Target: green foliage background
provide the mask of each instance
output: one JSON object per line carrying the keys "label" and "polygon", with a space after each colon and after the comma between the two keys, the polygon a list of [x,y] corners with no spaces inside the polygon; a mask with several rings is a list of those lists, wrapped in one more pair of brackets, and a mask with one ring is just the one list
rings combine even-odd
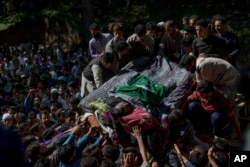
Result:
{"label": "green foliage background", "polygon": [[[154,21],[158,22],[166,20],[168,18],[174,19],[178,24],[181,29],[181,17],[185,15],[197,15],[201,18],[211,20],[211,18],[217,15],[222,15],[229,21],[229,25],[232,29],[239,37],[242,44],[243,54],[246,57],[242,59],[242,62],[248,62],[250,50],[250,14],[249,9],[250,5],[248,0],[173,0],[175,1],[167,0],[51,0],[0,0],[0,2],[5,8],[0,9],[0,43],[9,41],[1,40],[1,34],[7,35],[10,30],[18,30],[20,26],[20,23],[26,23],[35,22],[31,24],[27,24],[27,30],[32,29],[37,24],[45,20],[50,23],[57,23],[59,28],[56,33],[60,34],[60,27],[63,34],[65,25],[72,27],[78,33],[87,41],[89,38],[87,29],[88,25],[84,22],[84,18],[88,18],[91,22],[96,22],[103,25],[113,22],[123,22],[126,37],[132,33],[135,25],[140,23],[144,24],[148,21]],[[85,11],[90,6],[85,6],[86,2],[92,5],[93,13],[89,13]],[[54,25],[44,30],[46,31],[52,31]],[[128,1],[130,1],[130,6],[126,5]],[[67,40],[67,37],[65,37],[60,39]],[[22,41],[27,39],[18,39]],[[48,24],[48,26],[53,24]]]}

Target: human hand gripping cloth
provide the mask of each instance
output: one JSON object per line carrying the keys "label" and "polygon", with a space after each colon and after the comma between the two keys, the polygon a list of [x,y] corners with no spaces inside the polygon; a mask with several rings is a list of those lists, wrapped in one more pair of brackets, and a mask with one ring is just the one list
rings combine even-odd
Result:
{"label": "human hand gripping cloth", "polygon": [[170,90],[169,87],[165,86],[164,85],[157,82],[153,81],[148,78],[144,76],[138,76],[130,82],[125,86],[116,86],[112,92],[123,94],[133,97],[140,100],[141,101],[146,104],[148,104],[151,106],[156,106],[161,102],[162,98],[166,97],[170,94]]}

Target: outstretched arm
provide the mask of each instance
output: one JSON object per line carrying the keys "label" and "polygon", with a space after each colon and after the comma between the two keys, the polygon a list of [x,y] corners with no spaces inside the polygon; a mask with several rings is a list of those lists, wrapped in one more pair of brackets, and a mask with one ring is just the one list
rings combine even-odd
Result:
{"label": "outstretched arm", "polygon": [[143,163],[148,163],[146,155],[145,147],[143,142],[140,128],[137,126],[133,126],[135,127],[132,127],[133,132],[132,134],[137,140],[139,147],[141,155],[142,155]]}

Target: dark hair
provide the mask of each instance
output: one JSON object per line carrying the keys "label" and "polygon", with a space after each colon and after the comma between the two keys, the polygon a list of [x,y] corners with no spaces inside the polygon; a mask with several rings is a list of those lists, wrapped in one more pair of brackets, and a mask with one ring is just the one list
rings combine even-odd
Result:
{"label": "dark hair", "polygon": [[197,20],[195,23],[195,26],[201,26],[205,28],[209,27],[208,26],[208,22],[206,20],[202,19],[199,19],[201,20]]}
{"label": "dark hair", "polygon": [[116,23],[112,25],[112,31],[119,31],[117,30],[123,31],[123,29],[122,24],[120,24]]}
{"label": "dark hair", "polygon": [[71,81],[68,83],[68,87],[75,88],[75,89],[78,88],[78,85],[76,81]]}
{"label": "dark hair", "polygon": [[80,163],[79,167],[97,167],[98,163],[98,159],[95,157],[85,157],[87,158],[83,158]]}
{"label": "dark hair", "polygon": [[98,24],[94,23],[90,25],[89,29],[92,30],[100,30],[101,28]]}
{"label": "dark hair", "polygon": [[185,37],[181,39],[180,44],[180,45],[185,46],[190,46],[191,47],[193,42],[193,38],[187,37]]}
{"label": "dark hair", "polygon": [[30,116],[35,116],[36,119],[36,113],[34,111],[30,111],[28,114],[28,118],[32,117]]}
{"label": "dark hair", "polygon": [[154,21],[150,21],[146,23],[146,30],[155,30],[156,28],[157,27],[155,22]]}
{"label": "dark hair", "polygon": [[30,127],[31,133],[33,134],[38,131],[38,130],[40,123],[38,122],[36,123]]}
{"label": "dark hair", "polygon": [[114,162],[119,158],[120,152],[119,147],[115,145],[105,145],[102,149],[102,150],[104,157],[108,158],[109,159]]}
{"label": "dark hair", "polygon": [[[48,113],[49,109],[49,106],[47,104],[43,103],[42,103],[39,108],[41,112],[43,112],[47,111]],[[41,113],[40,114],[41,116]]]}
{"label": "dark hair", "polygon": [[110,30],[108,25],[106,24],[105,23],[102,27],[102,32],[105,33],[110,33]]}
{"label": "dark hair", "polygon": [[164,30],[163,26],[157,25],[156,26],[155,31],[158,32],[164,32]]}
{"label": "dark hair", "polygon": [[52,93],[51,94],[51,98],[54,99],[58,99],[59,95],[58,92],[54,92]]}
{"label": "dark hair", "polygon": [[66,111],[66,117],[68,117],[75,116],[75,112],[70,109]]}
{"label": "dark hair", "polygon": [[22,144],[24,148],[25,150],[26,148],[29,144],[30,144],[35,141],[37,141],[34,135],[30,135],[26,136],[23,136],[22,139]]}
{"label": "dark hair", "polygon": [[94,144],[92,144],[84,148],[82,152],[82,156],[83,158],[90,157],[95,157],[99,158],[101,157],[100,150],[101,152],[100,148],[96,145]]}
{"label": "dark hair", "polygon": [[173,109],[169,114],[168,116],[169,124],[173,124],[181,120],[185,119],[184,114],[183,116],[183,111],[179,109]]}
{"label": "dark hair", "polygon": [[224,154],[228,154],[230,150],[230,146],[229,142],[225,139],[221,138],[215,138],[213,142],[213,144],[215,151],[220,151],[226,153]]}
{"label": "dark hair", "polygon": [[229,163],[229,158],[228,154],[227,154],[223,152],[219,151],[215,153],[216,157],[215,160],[216,164],[220,167],[228,167]]}
{"label": "dark hair", "polygon": [[139,37],[145,35],[146,33],[146,29],[145,25],[139,24],[135,27],[134,33],[135,32]]}
{"label": "dark hair", "polygon": [[227,24],[227,20],[223,17],[222,16],[219,16],[215,17],[213,21],[214,21],[215,24],[215,21],[220,21],[223,25]]}
{"label": "dark hair", "polygon": [[60,161],[65,164],[67,164],[69,162],[69,158],[73,155],[74,157],[75,153],[75,148],[73,144],[65,144],[67,145],[62,145],[62,146],[58,148],[58,157],[59,161]]}
{"label": "dark hair", "polygon": [[195,15],[191,15],[189,18],[189,20],[192,19],[198,20],[199,18],[199,16]]}
{"label": "dark hair", "polygon": [[190,17],[191,16],[186,15],[181,18],[188,21]]}
{"label": "dark hair", "polygon": [[40,148],[40,143],[37,141],[32,142],[30,145],[29,144],[25,151],[27,156],[30,160],[35,161],[38,159],[38,156]]}
{"label": "dark hair", "polygon": [[184,66],[189,65],[194,61],[196,61],[195,57],[188,55],[183,55],[179,63],[179,65],[182,67],[186,67]]}
{"label": "dark hair", "polygon": [[171,27],[175,27],[176,25],[174,21],[172,20],[168,20],[165,22],[165,26]]}
{"label": "dark hair", "polygon": [[205,93],[210,92],[214,90],[214,86],[212,82],[205,80],[201,80],[201,81],[197,83],[197,88],[195,89],[201,93]]}
{"label": "dark hair", "polygon": [[73,105],[78,105],[80,103],[80,99],[78,98],[74,98],[70,99],[70,104]]}
{"label": "dark hair", "polygon": [[195,35],[196,33],[196,31],[194,27],[195,26],[187,25],[183,28],[183,30]]}
{"label": "dark hair", "polygon": [[204,167],[207,163],[207,157],[206,153],[205,155],[201,153],[198,151],[192,151],[189,156],[189,161],[194,165],[198,167]]}
{"label": "dark hair", "polygon": [[66,115],[66,110],[65,110],[61,108],[59,109],[55,112],[55,115],[57,119],[63,115],[67,116]]}
{"label": "dark hair", "polygon": [[125,41],[118,41],[117,45],[115,45],[115,49],[114,47],[115,52],[119,52],[124,51],[127,47],[131,46]]}
{"label": "dark hair", "polygon": [[136,147],[127,147],[123,149],[122,152],[123,154],[132,153],[136,156],[138,157],[138,164],[141,164],[142,162],[142,157],[139,151]]}
{"label": "dark hair", "polygon": [[118,103],[122,102],[126,102],[126,101],[119,97],[118,97],[111,96],[107,98],[105,103],[109,105],[111,107],[115,107]]}
{"label": "dark hair", "polygon": [[43,158],[39,158],[36,162],[34,166],[35,167],[49,167],[50,165],[50,159],[47,157],[41,157]]}
{"label": "dark hair", "polygon": [[104,61],[103,62],[108,64],[109,63],[113,63],[115,61],[115,57],[114,54],[107,52],[103,54],[100,59],[102,60],[100,61]]}
{"label": "dark hair", "polygon": [[30,125],[26,122],[21,122],[19,126],[18,125],[18,130],[19,128],[22,132],[23,131],[25,126],[29,126]]}
{"label": "dark hair", "polygon": [[42,112],[41,110],[39,114],[41,118],[42,115],[49,115],[49,113],[50,115],[49,110],[42,110]]}

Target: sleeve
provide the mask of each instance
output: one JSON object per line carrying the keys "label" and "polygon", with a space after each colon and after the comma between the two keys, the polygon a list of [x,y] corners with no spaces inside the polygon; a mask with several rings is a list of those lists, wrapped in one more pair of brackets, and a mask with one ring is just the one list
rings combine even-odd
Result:
{"label": "sleeve", "polygon": [[197,57],[196,64],[196,68],[195,75],[197,84],[198,83],[202,80],[204,79],[202,75],[202,73],[201,62],[205,59],[200,57],[198,59]]}
{"label": "sleeve", "polygon": [[199,55],[199,53],[196,47],[196,40],[194,40],[192,44],[192,50],[195,57],[198,57]]}
{"label": "sleeve", "polygon": [[98,146],[100,146],[102,142],[102,138],[97,138],[94,144]]}
{"label": "sleeve", "polygon": [[193,165],[190,161],[186,161],[185,166],[186,167],[196,167],[196,165]]}
{"label": "sleeve", "polygon": [[70,134],[69,136],[63,144],[64,145],[70,144],[74,142],[75,138],[73,134]]}
{"label": "sleeve", "polygon": [[240,44],[237,36],[235,34],[234,38],[235,38],[233,42],[234,42],[234,47],[235,49],[230,53],[229,54],[230,57],[235,57],[239,55],[241,51]]}
{"label": "sleeve", "polygon": [[192,101],[198,100],[197,93],[197,91],[194,91],[190,96],[189,94],[188,98],[191,102]]}
{"label": "sleeve", "polygon": [[96,64],[92,65],[92,70],[95,84],[98,89],[103,83],[102,74],[102,68],[98,65],[94,65]]}
{"label": "sleeve", "polygon": [[89,43],[89,49],[91,57],[94,58],[98,57],[98,53],[94,46],[94,44],[91,40]]}
{"label": "sleeve", "polygon": [[31,98],[28,96],[27,96],[24,101],[24,107],[27,115],[31,110]]}
{"label": "sleeve", "polygon": [[150,57],[151,56],[153,56],[154,52],[154,50],[155,42],[152,42],[149,48]]}
{"label": "sleeve", "polygon": [[195,73],[195,78],[197,83],[199,83],[203,78],[200,71],[199,67],[198,67]]}
{"label": "sleeve", "polygon": [[85,135],[81,137],[75,145],[75,149],[77,154],[80,153],[81,155],[82,150],[87,146],[88,142],[88,137],[89,136]]}
{"label": "sleeve", "polygon": [[144,162],[139,166],[142,167],[150,167],[150,164],[148,162]]}

